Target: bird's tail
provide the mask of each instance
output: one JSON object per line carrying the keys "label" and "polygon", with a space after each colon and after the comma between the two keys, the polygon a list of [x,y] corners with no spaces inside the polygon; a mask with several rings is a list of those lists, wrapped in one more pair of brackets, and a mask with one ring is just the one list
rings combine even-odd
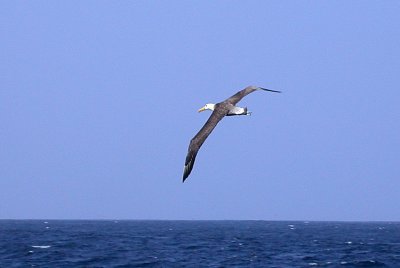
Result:
{"label": "bird's tail", "polygon": [[251,116],[252,112],[250,110],[249,112],[246,106],[244,109],[244,115],[246,115]]}

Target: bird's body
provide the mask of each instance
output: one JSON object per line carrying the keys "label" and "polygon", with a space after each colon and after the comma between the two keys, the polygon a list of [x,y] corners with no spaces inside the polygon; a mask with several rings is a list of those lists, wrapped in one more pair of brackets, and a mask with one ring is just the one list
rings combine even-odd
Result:
{"label": "bird's body", "polygon": [[211,115],[207,121],[197,134],[191,139],[185,163],[183,177],[183,182],[187,179],[193,167],[197,153],[204,142],[211,133],[221,119],[226,116],[245,115],[249,115],[252,113],[247,110],[247,107],[243,108],[236,106],[236,105],[242,98],[251,93],[257,90],[262,90],[274,92],[281,92],[252,86],[250,86],[238,92],[229,98],[219,103],[215,104],[207,104],[198,111],[211,110],[213,111]]}

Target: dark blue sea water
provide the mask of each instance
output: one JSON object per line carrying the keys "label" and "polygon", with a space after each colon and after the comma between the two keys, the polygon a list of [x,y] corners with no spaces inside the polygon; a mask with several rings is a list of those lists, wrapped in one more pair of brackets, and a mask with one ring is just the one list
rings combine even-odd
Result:
{"label": "dark blue sea water", "polygon": [[30,221],[0,220],[0,267],[315,267],[400,267],[400,223],[378,222],[374,223],[316,222],[227,221],[76,221],[40,220]]}

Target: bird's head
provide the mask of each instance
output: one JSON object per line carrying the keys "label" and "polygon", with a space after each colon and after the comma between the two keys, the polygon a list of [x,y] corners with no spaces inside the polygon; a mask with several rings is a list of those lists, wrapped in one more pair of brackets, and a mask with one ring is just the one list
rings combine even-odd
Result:
{"label": "bird's head", "polygon": [[210,110],[214,111],[215,108],[215,104],[209,103],[207,104],[198,110],[198,112],[201,112],[206,110]]}

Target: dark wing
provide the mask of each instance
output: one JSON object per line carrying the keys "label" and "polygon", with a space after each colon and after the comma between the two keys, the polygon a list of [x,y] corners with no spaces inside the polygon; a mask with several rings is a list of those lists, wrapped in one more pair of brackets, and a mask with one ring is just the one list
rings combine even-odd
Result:
{"label": "dark wing", "polygon": [[218,105],[207,121],[198,133],[191,139],[190,144],[188,149],[188,153],[186,157],[183,176],[183,183],[192,171],[196,156],[200,148],[204,142],[216,126],[221,119],[226,115],[227,111],[221,107],[218,110]]}
{"label": "dark wing", "polygon": [[247,95],[257,90],[261,90],[273,92],[280,93],[280,91],[272,90],[264,88],[254,86],[250,86],[238,92],[229,98],[224,101],[227,102],[228,102],[234,105],[235,105],[243,98]]}
{"label": "dark wing", "polygon": [[234,105],[235,105],[243,98],[247,95],[257,90],[259,88],[252,86],[250,86],[238,92],[229,98],[225,100]]}

